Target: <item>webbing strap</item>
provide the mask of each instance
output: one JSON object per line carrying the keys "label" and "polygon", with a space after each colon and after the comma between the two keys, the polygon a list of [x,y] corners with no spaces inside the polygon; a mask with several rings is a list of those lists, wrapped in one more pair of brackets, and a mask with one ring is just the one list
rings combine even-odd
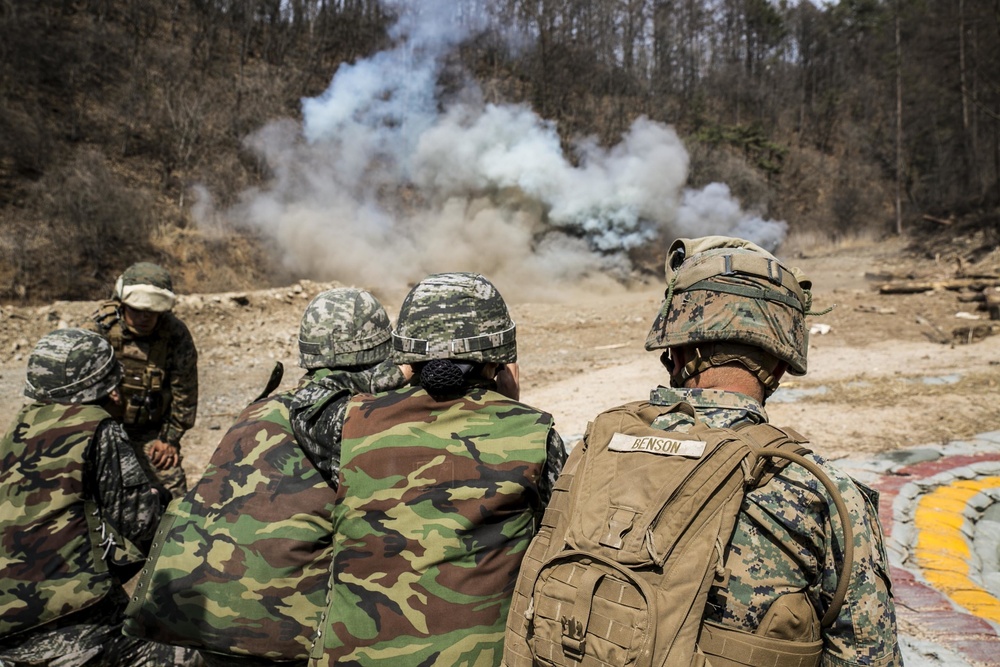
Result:
{"label": "webbing strap", "polygon": [[788,271],[783,270],[779,262],[775,259],[752,253],[735,253],[718,255],[700,260],[685,268],[681,279],[677,279],[673,289],[678,292],[692,289],[695,284],[720,276],[735,276],[741,274],[765,279],[776,286],[780,286],[796,295],[801,303],[806,302],[803,289],[795,275]]}
{"label": "webbing strap", "polygon": [[679,291],[675,286],[675,292],[699,290],[709,290],[736,295],[752,299],[765,300],[783,303],[804,313],[805,307],[803,301],[786,295],[780,292],[764,288],[728,284],[706,279],[692,284]]}
{"label": "webbing strap", "polygon": [[714,667],[816,667],[820,664],[823,648],[823,639],[811,642],[806,642],[780,639],[758,635],[706,621],[703,625],[698,644],[700,649],[709,656],[709,663]]}

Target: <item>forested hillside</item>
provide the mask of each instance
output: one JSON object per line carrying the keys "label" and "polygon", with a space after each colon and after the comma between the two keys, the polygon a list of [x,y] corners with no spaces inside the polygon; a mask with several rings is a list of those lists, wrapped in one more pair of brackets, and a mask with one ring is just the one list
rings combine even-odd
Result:
{"label": "forested hillside", "polygon": [[[493,0],[11,0],[0,7],[0,302],[103,297],[118,271],[136,259],[153,259],[173,270],[184,292],[233,289],[293,278],[405,281],[437,266],[430,257],[441,247],[458,266],[549,277],[540,266],[578,263],[578,250],[599,257],[572,276],[655,263],[659,235],[705,231],[696,223],[709,198],[741,209],[707,231],[741,230],[748,219],[781,231],[831,238],[917,232],[971,219],[995,245],[1000,185],[1000,15],[995,0]],[[514,260],[483,260],[499,247],[519,249]]]}

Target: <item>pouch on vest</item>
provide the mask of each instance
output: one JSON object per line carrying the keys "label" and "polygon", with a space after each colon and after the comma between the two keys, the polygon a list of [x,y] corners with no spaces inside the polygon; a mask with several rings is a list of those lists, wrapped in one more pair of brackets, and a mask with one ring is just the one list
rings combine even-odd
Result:
{"label": "pouch on vest", "polygon": [[[683,403],[664,408],[640,401],[603,413],[589,427],[583,443],[573,451],[562,475],[558,479],[540,531],[524,557],[508,619],[504,656],[504,665],[642,666],[655,664],[670,667],[712,665],[698,646],[705,604],[711,586],[726,586],[728,576],[722,561],[745,493],[768,479],[791,459],[801,461],[802,436],[763,423],[739,429],[712,429],[698,423],[687,433],[664,432],[649,426],[657,416],[680,409],[694,417],[693,407]],[[813,645],[805,650],[809,659],[794,663],[799,667],[818,663]],[[788,640],[768,638],[763,648],[773,649]]]}

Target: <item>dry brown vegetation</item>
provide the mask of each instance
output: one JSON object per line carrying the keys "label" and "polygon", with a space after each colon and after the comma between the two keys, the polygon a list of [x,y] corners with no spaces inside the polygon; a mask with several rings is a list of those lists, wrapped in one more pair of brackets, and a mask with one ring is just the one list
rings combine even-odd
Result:
{"label": "dry brown vegetation", "polygon": [[[639,114],[676,126],[691,154],[690,184],[696,188],[713,181],[726,182],[746,208],[790,223],[793,232],[835,241],[859,235],[878,239],[894,228],[893,201],[899,182],[906,233],[938,225],[922,218],[958,216],[995,230],[998,193],[1000,18],[986,0],[907,2],[860,0],[823,5],[752,0],[638,1],[626,2],[491,2],[488,27],[462,46],[440,74],[441,95],[456,94],[468,72],[480,82],[486,101],[524,102],[555,124],[566,142],[584,133],[613,144]],[[0,5],[0,302],[27,303],[102,297],[119,270],[139,257],[166,264],[186,292],[282,284],[299,275],[277,266],[263,239],[236,224],[207,233],[193,225],[194,187],[202,187],[224,208],[249,187],[266,183],[271,168],[242,143],[249,134],[274,118],[300,118],[300,99],[322,94],[338,66],[368,57],[386,46],[393,15],[375,0],[41,0]],[[511,26],[523,32],[516,49],[500,37]],[[903,143],[896,149],[896,120],[901,120]],[[460,2],[456,11],[479,11]]]}

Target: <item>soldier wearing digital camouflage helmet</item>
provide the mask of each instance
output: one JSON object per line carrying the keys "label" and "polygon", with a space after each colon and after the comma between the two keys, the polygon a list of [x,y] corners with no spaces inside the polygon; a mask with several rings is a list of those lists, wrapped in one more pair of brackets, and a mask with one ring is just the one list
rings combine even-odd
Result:
{"label": "soldier wearing digital camouflage helmet", "polygon": [[550,415],[518,402],[516,334],[504,300],[486,277],[469,273],[445,273],[426,277],[405,297],[392,338],[394,361],[414,367],[410,386],[378,395],[359,395],[350,401],[343,432],[339,494],[334,515],[334,561],[329,602],[310,664],[497,665],[500,661],[503,629],[520,561],[564,461],[565,452]]}
{"label": "soldier wearing digital camouflage helmet", "polygon": [[121,387],[123,402],[115,414],[123,424],[141,460],[176,496],[186,491],[186,477],[182,467],[181,438],[195,423],[198,400],[197,350],[188,327],[171,312],[176,302],[172,279],[168,272],[156,264],[140,262],[127,268],[116,281],[113,297],[101,304],[85,327],[101,334],[110,342],[124,368],[124,375]]}
{"label": "soldier wearing digital camouflage helmet", "polygon": [[[798,450],[802,461],[751,475],[714,581],[710,580],[703,615],[694,617],[697,656],[652,656],[652,664],[687,665],[703,660],[717,667],[789,663],[802,666],[901,665],[888,564],[877,514],[877,493],[850,478],[807,449]],[[656,387],[641,411],[652,416],[652,428],[665,432],[660,440],[680,446],[723,428],[749,433],[768,420],[763,406],[786,372],[801,376],[807,369],[808,330],[804,319],[811,309],[811,282],[756,245],[733,237],[707,237],[674,241],[667,255],[665,297],[647,338],[646,350],[663,350],[660,359],[670,375],[670,387]],[[523,630],[513,627],[507,637],[512,655],[531,656]],[[609,445],[609,457],[625,457],[636,467],[645,455]],[[691,600],[672,599],[669,589],[662,594],[672,607],[691,606]],[[549,664],[575,664],[560,650]],[[579,647],[582,655],[600,642],[592,639]],[[610,633],[604,627],[584,627],[584,633]],[[826,474],[831,490],[807,466]],[[572,524],[565,513],[555,527]],[[617,526],[627,536],[628,520]],[[850,549],[844,536],[854,533]],[[643,474],[636,468],[634,485]],[[575,456],[567,468],[576,468]],[[798,433],[773,429],[772,433]]]}
{"label": "soldier wearing digital camouflage helmet", "polygon": [[390,348],[390,321],[381,304],[369,291],[351,288],[338,288],[320,293],[305,310],[299,334],[300,365],[307,371],[295,389],[258,400],[246,408],[222,440],[202,478],[166,516],[158,534],[159,547],[142,578],[125,627],[126,634],[199,649],[210,667],[229,665],[303,665],[325,604],[332,549],[332,516],[335,503],[340,430],[348,397],[359,392],[376,392],[395,388],[406,382],[403,372],[388,359]]}
{"label": "soldier wearing digital camouflage helmet", "polygon": [[118,399],[122,370],[110,345],[100,335],[80,329],[59,329],[41,338],[28,359],[25,395],[30,399],[0,443],[0,663],[9,667],[57,664],[63,667],[122,665],[146,666],[175,664],[174,648],[128,638],[121,635],[122,615],[128,600],[122,586],[140,568],[169,495],[164,488],[154,489],[130,446],[127,435],[106,409]]}

